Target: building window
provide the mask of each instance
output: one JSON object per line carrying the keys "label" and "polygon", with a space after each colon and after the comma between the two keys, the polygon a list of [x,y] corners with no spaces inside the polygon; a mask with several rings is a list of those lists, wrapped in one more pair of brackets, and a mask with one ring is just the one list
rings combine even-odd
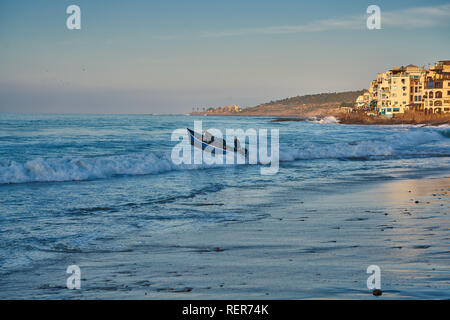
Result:
{"label": "building window", "polygon": [[401,110],[398,108],[393,108],[393,112],[398,112]]}
{"label": "building window", "polygon": [[435,95],[435,98],[442,98],[442,92],[441,91],[437,91]]}

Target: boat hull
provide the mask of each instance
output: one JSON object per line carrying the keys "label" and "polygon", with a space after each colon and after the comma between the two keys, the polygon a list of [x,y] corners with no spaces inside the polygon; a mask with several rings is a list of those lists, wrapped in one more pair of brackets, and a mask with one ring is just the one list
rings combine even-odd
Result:
{"label": "boat hull", "polygon": [[196,132],[188,128],[187,129],[190,140],[190,144],[200,149],[213,154],[225,154],[228,152],[237,153],[246,156],[247,154],[247,149],[241,148],[236,151],[232,148],[228,148],[224,139],[214,137],[214,143],[206,143],[204,135]]}

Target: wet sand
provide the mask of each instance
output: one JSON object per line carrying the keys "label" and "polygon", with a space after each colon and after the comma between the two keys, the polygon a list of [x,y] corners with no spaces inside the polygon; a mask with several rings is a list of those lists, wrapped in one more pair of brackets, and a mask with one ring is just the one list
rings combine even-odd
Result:
{"label": "wet sand", "polygon": [[[433,298],[450,299],[450,196],[450,175],[418,179],[406,179],[368,184],[363,190],[350,184],[336,185],[324,185],[320,192],[311,193],[306,189],[291,187],[280,191],[285,199],[284,204],[273,205],[270,216],[256,221],[216,224],[200,228],[194,232],[179,230],[156,235],[148,233],[148,240],[134,249],[123,252],[81,254],[56,263],[49,262],[44,266],[36,268],[33,273],[8,275],[19,279],[6,288],[1,286],[0,298],[77,299],[314,299],[332,298],[345,299]],[[82,269],[82,290],[69,290],[65,288],[67,274],[61,273],[61,265],[75,263]],[[373,263],[381,268],[382,297],[374,297],[366,286],[366,268]],[[260,205],[271,206],[270,201]]]}

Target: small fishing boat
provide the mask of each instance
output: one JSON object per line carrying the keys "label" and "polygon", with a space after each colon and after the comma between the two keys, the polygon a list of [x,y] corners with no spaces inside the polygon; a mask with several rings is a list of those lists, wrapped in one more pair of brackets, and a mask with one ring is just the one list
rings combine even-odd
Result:
{"label": "small fishing boat", "polygon": [[228,152],[232,152],[240,154],[244,156],[248,155],[248,150],[241,147],[239,141],[236,139],[233,147],[227,145],[225,140],[221,138],[215,137],[206,131],[202,134],[187,128],[190,140],[191,145],[205,151],[209,152],[213,154],[225,154]]}

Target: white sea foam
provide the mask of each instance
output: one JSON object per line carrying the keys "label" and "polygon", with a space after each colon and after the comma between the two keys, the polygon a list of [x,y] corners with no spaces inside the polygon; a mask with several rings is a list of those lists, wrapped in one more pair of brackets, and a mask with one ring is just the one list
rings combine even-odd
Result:
{"label": "white sea foam", "polygon": [[327,116],[323,118],[318,120],[313,120],[309,122],[324,124],[334,124],[339,123],[339,121],[336,117],[332,116]]}
{"label": "white sea foam", "polygon": [[[161,154],[147,153],[143,154],[134,154],[111,156],[87,157],[37,158],[22,163],[12,160],[0,161],[0,184],[35,182],[66,181],[75,181],[108,178],[119,175],[148,175],[177,170],[198,169],[212,167],[208,165],[175,165],[167,154]],[[450,134],[447,130],[437,129],[432,131],[416,130],[395,133],[382,139],[362,141],[351,143],[322,144],[310,143],[301,148],[280,148],[280,161],[288,161],[314,159],[350,158],[367,158],[381,156],[399,156],[417,153],[414,148],[420,145],[448,139]],[[450,155],[450,148],[444,148],[444,155]]]}
{"label": "white sea foam", "polygon": [[[148,154],[141,154],[110,156],[88,158],[76,157],[52,158],[46,159],[42,158],[38,158],[22,163],[14,161],[10,161],[0,164],[0,183],[16,183],[46,181],[73,181],[106,178],[118,175],[139,175],[159,173],[174,170],[187,168],[188,167],[174,165],[168,156],[158,156],[150,153]],[[197,167],[191,166],[192,170]]]}
{"label": "white sea foam", "polygon": [[421,131],[416,131],[400,132],[392,135],[380,140],[370,140],[351,143],[340,143],[325,145],[310,144],[300,149],[296,148],[280,150],[280,161],[289,161],[309,159],[353,158],[365,158],[381,156],[406,155],[411,154],[411,148],[424,144],[445,139],[444,135],[436,131]]}

